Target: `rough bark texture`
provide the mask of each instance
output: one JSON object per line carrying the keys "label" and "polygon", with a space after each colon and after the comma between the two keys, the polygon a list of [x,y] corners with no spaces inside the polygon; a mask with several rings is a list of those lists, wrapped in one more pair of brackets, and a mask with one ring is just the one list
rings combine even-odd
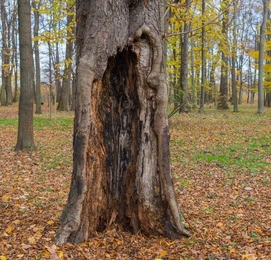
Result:
{"label": "rough bark texture", "polygon": [[20,57],[20,70],[21,88],[19,106],[19,115],[18,136],[15,150],[31,150],[35,148],[33,133],[33,80],[33,54],[31,42],[31,13],[30,4],[29,0],[18,0],[19,33]]}
{"label": "rough bark texture", "polygon": [[178,237],[190,234],[184,228],[180,220],[179,211],[174,192],[170,168],[169,139],[167,116],[167,86],[164,78],[162,44],[159,32],[159,6],[158,1],[126,1],[96,0],[90,1],[77,1],[77,57],[76,98],[74,136],[74,165],[69,198],[61,218],[61,225],[55,240],[60,244],[68,241],[76,243],[86,240],[92,231],[101,231],[114,224],[123,229],[136,233],[141,231],[147,234],[164,235],[171,237]]}

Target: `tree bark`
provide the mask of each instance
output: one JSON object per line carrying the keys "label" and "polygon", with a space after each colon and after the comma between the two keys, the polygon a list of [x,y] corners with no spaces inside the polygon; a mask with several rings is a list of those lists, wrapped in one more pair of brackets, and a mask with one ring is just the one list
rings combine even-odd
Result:
{"label": "tree bark", "polygon": [[135,233],[141,231],[146,234],[165,235],[174,238],[190,234],[181,223],[170,170],[169,138],[167,114],[167,86],[164,75],[162,45],[159,27],[159,0],[142,1],[80,0],[77,3],[77,54],[76,97],[74,135],[74,165],[69,197],[61,218],[61,226],[55,239],[60,244],[67,242],[77,243],[88,239],[92,231],[101,231],[114,224],[125,230]]}
{"label": "tree bark", "polygon": [[[67,34],[66,51],[65,62],[65,66],[61,91],[60,97],[58,105],[57,110],[62,111],[69,111],[69,98],[71,86],[71,75],[72,69],[71,71],[72,65],[73,43],[72,34],[70,28],[73,19],[73,15],[69,14],[71,15],[67,15]],[[66,8],[69,9],[69,6]]]}
{"label": "tree bark", "polygon": [[[217,105],[218,109],[229,109],[228,102],[228,58],[224,49],[225,48],[227,48],[228,32],[229,15],[229,11],[225,10],[223,14],[222,25],[222,34],[225,42],[223,43],[221,47],[222,49],[221,54],[222,58],[221,71],[220,90],[219,97]],[[223,2],[227,7],[228,1],[228,0]]]}
{"label": "tree bark", "polygon": [[[188,112],[190,109],[188,102],[188,61],[189,41],[189,36],[190,24],[189,20],[184,22],[184,27],[183,29],[185,33],[180,35],[181,49],[181,62],[180,71],[181,69],[180,78],[180,88],[181,92],[180,99],[181,97],[180,106],[180,112]],[[186,8],[186,15],[189,16],[190,2],[190,0],[186,0],[185,2]]]}
{"label": "tree bark", "polygon": [[[17,102],[18,100],[18,58],[17,56],[18,52],[17,45],[18,47],[17,40],[17,35],[18,31],[17,22],[17,9],[15,12],[15,9],[13,14],[12,37],[12,43],[13,51],[12,60],[14,75],[14,91],[13,102]],[[17,4],[17,1],[15,0],[14,1],[14,8]]]}
{"label": "tree bark", "polygon": [[263,4],[263,18],[260,30],[259,52],[259,67],[258,86],[258,108],[257,112],[260,114],[264,113],[264,99],[263,80],[263,73],[264,53],[264,48],[265,34],[267,19],[268,12],[268,8],[270,1],[271,0],[262,0]]}
{"label": "tree bark", "polygon": [[6,25],[7,21],[6,22],[7,18],[5,7],[5,0],[1,0],[1,15],[2,35],[2,66],[1,64],[2,70],[2,78],[1,97],[1,106],[6,106],[8,105],[7,98],[7,76],[8,72],[6,63],[7,61],[7,39],[6,35],[7,27]]}
{"label": "tree bark", "polygon": [[[38,39],[35,39],[34,43],[35,61],[35,79],[36,77],[35,86],[35,95],[36,105],[36,109],[35,113],[37,114],[41,114],[42,113],[41,104],[41,84],[40,65],[39,47],[39,43]],[[39,9],[40,3],[35,3],[35,1],[32,2],[32,3],[34,10],[34,17],[35,21],[34,26],[34,37],[38,38],[39,34]]]}
{"label": "tree bark", "polygon": [[[205,88],[206,70],[206,65],[205,48],[205,28],[204,23],[205,25],[205,19],[202,19],[202,28],[201,45],[201,63],[202,61],[201,68],[201,86],[200,103],[200,110],[204,110],[204,104]],[[204,16],[205,12],[205,0],[202,0],[202,16]]]}
{"label": "tree bark", "polygon": [[236,18],[237,8],[237,3],[238,2],[234,1],[234,5],[233,22],[233,35],[232,60],[232,90],[233,106],[234,106],[233,110],[234,112],[238,112],[238,105],[237,96],[236,79],[236,63],[237,49],[236,51],[237,45],[237,39],[236,30],[237,22]]}
{"label": "tree bark", "polygon": [[34,139],[33,132],[33,91],[33,79],[34,75],[33,70],[33,53],[32,49],[31,26],[31,17],[30,0],[18,0],[19,33],[20,59],[20,72],[21,86],[19,106],[19,115],[18,136],[16,145],[15,150],[31,150],[35,149]]}

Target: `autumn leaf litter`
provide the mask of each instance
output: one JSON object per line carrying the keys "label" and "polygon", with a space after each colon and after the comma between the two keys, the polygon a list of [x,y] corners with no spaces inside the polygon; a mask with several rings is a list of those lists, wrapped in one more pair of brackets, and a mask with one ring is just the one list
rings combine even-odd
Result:
{"label": "autumn leaf litter", "polygon": [[[1,124],[3,120],[17,117],[16,105],[1,109],[0,116],[0,260],[9,259],[271,259],[271,149],[261,137],[271,137],[271,110],[267,111],[264,117],[254,116],[253,108],[237,115],[230,112],[220,113],[210,110],[204,114],[192,113],[185,115],[176,115],[170,120],[171,138],[172,172],[174,177],[176,194],[185,219],[184,224],[193,234],[192,238],[177,240],[154,236],[148,237],[140,233],[136,235],[114,229],[101,233],[94,233],[89,241],[76,246],[69,244],[59,247],[53,241],[58,225],[58,220],[66,201],[72,169],[72,124],[60,124],[61,119],[69,119],[72,123],[73,113],[59,113],[53,117],[52,122],[35,129],[35,140],[38,150],[31,153],[14,152],[17,134],[16,124]],[[40,118],[47,123],[45,112]],[[248,158],[248,162],[243,160],[245,154]]]}

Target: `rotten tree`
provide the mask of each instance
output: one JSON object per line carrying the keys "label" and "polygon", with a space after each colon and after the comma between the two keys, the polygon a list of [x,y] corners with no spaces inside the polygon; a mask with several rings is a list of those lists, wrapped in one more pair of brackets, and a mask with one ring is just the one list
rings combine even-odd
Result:
{"label": "rotten tree", "polygon": [[167,113],[167,88],[163,68],[163,61],[162,42],[159,27],[160,22],[159,11],[160,0],[116,0],[77,0],[77,58],[75,116],[74,131],[74,161],[72,179],[68,201],[60,219],[61,224],[55,239],[60,244],[67,242],[78,243],[88,239],[92,231],[102,231],[114,224],[121,229],[135,233],[141,231],[146,234],[163,235],[173,238],[190,235],[181,222],[179,208],[176,200],[170,168],[169,135]]}

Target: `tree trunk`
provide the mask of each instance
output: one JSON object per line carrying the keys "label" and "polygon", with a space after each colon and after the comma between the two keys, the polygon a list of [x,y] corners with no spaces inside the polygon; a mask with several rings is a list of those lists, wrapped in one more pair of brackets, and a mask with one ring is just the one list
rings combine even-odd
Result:
{"label": "tree trunk", "polygon": [[[190,23],[191,22],[187,21],[185,22],[184,23],[184,32],[186,33],[180,35],[181,49],[181,63],[180,70],[181,68],[180,79],[181,100],[180,103],[180,112],[187,112],[191,109],[188,103],[188,61],[189,41],[189,37]],[[185,2],[186,8],[186,15],[189,16],[190,2],[190,0],[186,0]]]}
{"label": "tree trunk", "polygon": [[[204,23],[205,25],[205,20],[206,19],[202,18],[202,27],[201,46],[201,63],[202,61],[201,68],[201,86],[200,105],[200,110],[204,110],[204,106],[205,88],[206,70],[206,66],[205,47],[205,28]],[[202,0],[202,16],[204,16],[205,10],[205,0]]]}
{"label": "tree trunk", "polygon": [[18,0],[19,33],[20,59],[20,70],[21,88],[19,106],[19,115],[18,136],[15,150],[30,150],[35,149],[34,139],[33,134],[33,76],[34,78],[33,69],[33,53],[32,49],[31,28],[31,17],[30,0]]}
{"label": "tree trunk", "polygon": [[55,239],[60,244],[67,242],[77,243],[88,239],[92,231],[101,231],[114,224],[125,230],[135,233],[141,231],[147,234],[164,235],[175,238],[184,235],[191,235],[184,228],[180,220],[178,206],[174,191],[170,168],[169,139],[167,112],[167,86],[164,75],[162,45],[159,27],[159,0],[140,1],[80,0],[77,3],[77,56],[76,99],[74,133],[74,162],[73,173],[68,201],[61,218],[61,226]]}
{"label": "tree trunk", "polygon": [[[220,89],[219,98],[217,104],[218,109],[229,109],[228,102],[228,57],[227,57],[225,48],[229,48],[227,46],[228,34],[229,12],[230,11],[226,10],[223,14],[222,27],[222,34],[225,42],[222,45],[222,52],[221,50],[222,55],[221,74]],[[223,2],[227,7],[228,1],[228,0]]]}
{"label": "tree trunk", "polygon": [[38,39],[37,39],[39,35],[39,7],[40,3],[35,3],[35,1],[32,2],[32,3],[34,10],[34,17],[35,21],[34,26],[34,37],[36,37],[36,38],[34,42],[35,62],[35,74],[36,78],[35,85],[35,95],[36,105],[36,109],[35,113],[37,114],[41,114],[42,113],[41,106],[41,86],[40,65],[39,50],[39,46]]}
{"label": "tree trunk", "polygon": [[1,106],[7,106],[7,79],[6,81],[7,76],[6,59],[6,52],[7,46],[6,48],[7,43],[6,34],[7,28],[6,23],[7,23],[6,19],[5,1],[3,0],[1,0],[1,16],[2,34],[2,63],[1,68],[2,66],[2,78],[1,97]]}
{"label": "tree trunk", "polygon": [[191,79],[192,95],[192,108],[195,108],[196,106],[196,95],[195,78],[194,61],[194,44],[193,37],[191,34],[190,38],[191,52]]}
{"label": "tree trunk", "polygon": [[238,2],[234,1],[234,5],[233,22],[233,45],[232,50],[233,48],[232,55],[232,90],[233,106],[234,106],[233,110],[234,112],[238,112],[238,105],[237,97],[236,78],[236,63],[237,49],[236,51],[237,45],[237,39],[236,30],[237,22],[236,18],[237,8],[237,3]]}
{"label": "tree trunk", "polygon": [[258,86],[258,108],[257,112],[261,114],[264,113],[264,99],[263,80],[263,70],[264,52],[264,48],[265,34],[267,19],[268,12],[268,8],[270,1],[271,0],[262,0],[263,4],[263,18],[260,30],[260,34],[259,51],[259,67]]}
{"label": "tree trunk", "polygon": [[[72,34],[70,28],[73,19],[73,15],[67,15],[67,29],[68,27],[67,34],[66,50],[65,63],[65,67],[64,71],[63,80],[60,97],[58,105],[57,110],[62,111],[69,111],[69,99],[71,83],[71,71],[73,48]],[[70,7],[66,8],[69,9],[69,8]]]}
{"label": "tree trunk", "polygon": [[[12,60],[14,75],[14,91],[13,102],[17,102],[18,100],[18,61],[17,52],[18,54],[17,47],[17,36],[16,36],[18,31],[17,24],[17,11],[14,10],[13,16],[12,35],[12,43],[13,51]],[[18,5],[17,4],[17,1],[15,0],[14,1],[14,6]]]}

